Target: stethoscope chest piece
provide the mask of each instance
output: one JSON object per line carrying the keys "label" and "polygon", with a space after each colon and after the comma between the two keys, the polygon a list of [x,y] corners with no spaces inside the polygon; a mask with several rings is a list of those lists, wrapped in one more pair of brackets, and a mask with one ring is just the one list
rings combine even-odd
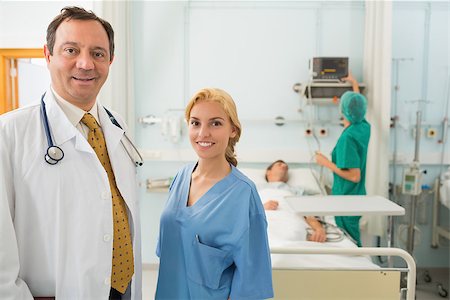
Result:
{"label": "stethoscope chest piece", "polygon": [[45,155],[45,161],[50,164],[53,165],[57,164],[58,162],[62,160],[64,156],[64,152],[63,151],[60,147],[56,146],[49,146]]}

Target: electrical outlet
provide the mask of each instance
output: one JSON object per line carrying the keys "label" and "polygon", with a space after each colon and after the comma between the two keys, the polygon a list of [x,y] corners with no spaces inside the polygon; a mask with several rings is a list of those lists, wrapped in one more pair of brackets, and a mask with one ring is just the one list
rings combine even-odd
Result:
{"label": "electrical outlet", "polygon": [[435,138],[437,134],[437,132],[435,128],[430,128],[432,127],[428,128],[426,134],[427,138]]}
{"label": "electrical outlet", "polygon": [[326,128],[322,127],[318,129],[318,136],[320,137],[324,137],[328,136],[328,129]]}
{"label": "electrical outlet", "polygon": [[304,135],[308,137],[313,135],[313,131],[312,128],[306,128],[304,132]]}

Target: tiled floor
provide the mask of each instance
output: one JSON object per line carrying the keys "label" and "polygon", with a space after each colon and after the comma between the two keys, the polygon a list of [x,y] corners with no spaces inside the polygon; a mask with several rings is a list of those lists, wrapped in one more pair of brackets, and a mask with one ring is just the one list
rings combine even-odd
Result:
{"label": "tiled floor", "polygon": [[[449,269],[439,269],[427,270],[430,276],[431,282],[426,282],[425,270],[419,269],[417,273],[416,300],[442,300],[450,298],[448,297],[444,298],[439,295],[437,287],[438,283],[442,284],[449,294]],[[143,269],[143,299],[146,300],[154,299],[154,296],[156,288],[157,277],[158,275],[157,266],[153,265],[145,265]]]}
{"label": "tiled floor", "polygon": [[[449,276],[450,272],[449,269],[442,268],[438,269],[420,269],[417,271],[416,300],[440,300],[449,299],[449,292],[450,294],[449,285]],[[438,284],[441,284],[443,288],[445,288],[447,295],[445,298],[440,296],[439,293]],[[430,279],[432,280],[426,283],[426,279]],[[429,277],[425,276],[428,271]],[[442,289],[441,292],[443,294],[445,293]]]}

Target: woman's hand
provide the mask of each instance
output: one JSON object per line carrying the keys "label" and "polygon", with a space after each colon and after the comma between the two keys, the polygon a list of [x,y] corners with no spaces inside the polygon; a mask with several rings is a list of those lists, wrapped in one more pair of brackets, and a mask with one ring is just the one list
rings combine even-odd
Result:
{"label": "woman's hand", "polygon": [[329,168],[330,162],[330,160],[325,156],[319,152],[316,152],[315,157],[316,163],[321,166],[323,166]]}
{"label": "woman's hand", "polygon": [[327,168],[331,170],[332,172],[345,179],[352,182],[357,183],[360,181],[361,177],[361,172],[359,168],[341,169],[339,168],[325,156],[319,152],[316,152],[315,158],[317,163],[318,164]]}
{"label": "woman's hand", "polygon": [[358,82],[353,76],[349,70],[349,73],[347,77],[341,78],[341,80],[345,82],[348,82],[353,85],[352,86],[353,91],[357,93],[360,93],[359,85]]}

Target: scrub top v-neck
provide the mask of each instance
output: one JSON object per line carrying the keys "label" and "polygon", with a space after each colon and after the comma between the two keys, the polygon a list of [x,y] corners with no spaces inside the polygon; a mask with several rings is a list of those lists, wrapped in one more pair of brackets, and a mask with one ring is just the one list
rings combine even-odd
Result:
{"label": "scrub top v-neck", "polygon": [[254,184],[233,165],[229,174],[213,186],[191,206],[187,206],[191,177],[196,164],[189,164],[178,173],[170,188],[169,198],[161,218],[157,254],[160,258],[160,264],[156,299],[228,299],[261,299],[273,297],[270,256],[267,238],[267,224],[262,204]]}

